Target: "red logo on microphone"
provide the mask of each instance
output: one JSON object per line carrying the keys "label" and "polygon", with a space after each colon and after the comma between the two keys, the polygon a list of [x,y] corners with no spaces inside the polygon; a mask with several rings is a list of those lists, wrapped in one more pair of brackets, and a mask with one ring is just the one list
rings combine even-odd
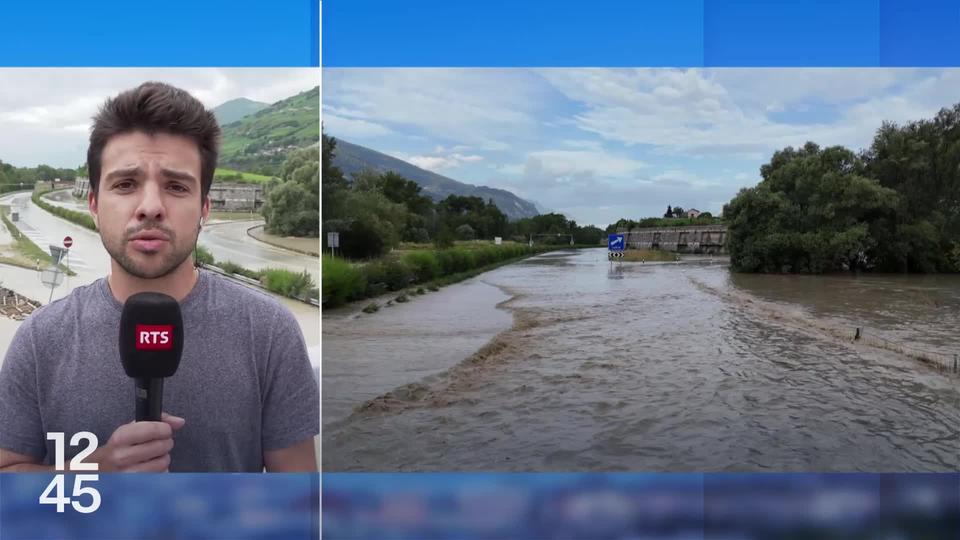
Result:
{"label": "red logo on microphone", "polygon": [[136,350],[169,350],[173,348],[173,325],[144,325],[136,324]]}

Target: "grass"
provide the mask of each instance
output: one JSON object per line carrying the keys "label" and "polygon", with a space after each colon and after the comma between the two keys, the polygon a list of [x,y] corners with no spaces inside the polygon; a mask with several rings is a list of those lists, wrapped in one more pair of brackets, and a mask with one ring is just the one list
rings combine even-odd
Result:
{"label": "grass", "polygon": [[42,195],[50,191],[48,188],[34,191],[31,199],[36,205],[48,212],[93,231],[97,230],[92,217],[87,213],[75,211],[52,205],[42,200]]}
{"label": "grass", "polygon": [[215,169],[214,177],[214,181],[234,182],[261,183],[265,183],[274,177],[269,176],[239,171],[231,169],[221,168]]}
{"label": "grass", "polygon": [[211,211],[209,217],[210,219],[227,220],[239,220],[262,219],[262,215],[256,212],[225,212]]}
{"label": "grass", "polygon": [[267,290],[286,297],[302,300],[319,299],[320,293],[308,272],[296,272],[285,269],[277,269],[251,270],[230,261],[216,261],[212,254],[204,247],[197,245],[195,259],[200,265],[208,265],[215,266],[228,273],[243,276],[261,283]]}
{"label": "grass", "polygon": [[530,246],[514,243],[496,246],[488,242],[479,242],[474,245],[438,250],[409,251],[364,263],[354,263],[327,255],[322,256],[322,306],[335,307],[352,301],[375,297],[390,292],[407,291],[389,302],[404,302],[417,295],[424,294],[426,290],[435,291],[441,286],[457,282],[530,256],[545,252],[570,247]]}
{"label": "grass", "polygon": [[[29,269],[36,269],[36,259],[47,265],[52,264],[53,260],[49,253],[44,251],[30,240],[27,236],[23,235],[15,225],[7,217],[7,211],[3,209],[0,213],[0,218],[4,224],[16,241],[15,246],[18,256],[12,257],[2,257],[0,259],[7,263]],[[68,269],[62,264],[58,265],[68,275],[75,277],[76,273]]]}

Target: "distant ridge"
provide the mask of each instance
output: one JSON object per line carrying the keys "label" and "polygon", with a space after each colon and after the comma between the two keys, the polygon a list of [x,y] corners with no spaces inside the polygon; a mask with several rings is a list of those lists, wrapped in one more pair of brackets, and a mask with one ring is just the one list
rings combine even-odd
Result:
{"label": "distant ridge", "polygon": [[216,117],[219,124],[222,125],[229,124],[239,120],[246,116],[253,114],[269,106],[269,104],[255,101],[245,98],[240,98],[228,101],[213,109],[213,112]]}
{"label": "distant ridge", "polygon": [[506,190],[467,184],[421,168],[404,161],[362,146],[350,143],[331,134],[336,140],[336,149],[333,163],[343,171],[348,177],[365,169],[372,169],[383,172],[392,171],[420,185],[423,189],[424,194],[438,201],[452,194],[462,196],[476,196],[485,200],[491,199],[498,208],[512,220],[535,216],[539,214],[535,203],[525,200]]}

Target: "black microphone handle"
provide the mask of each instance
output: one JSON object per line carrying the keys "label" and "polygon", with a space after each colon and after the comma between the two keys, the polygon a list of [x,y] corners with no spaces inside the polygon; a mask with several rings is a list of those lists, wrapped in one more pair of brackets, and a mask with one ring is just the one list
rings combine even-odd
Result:
{"label": "black microphone handle", "polygon": [[135,378],[136,387],[135,391],[136,395],[135,416],[137,421],[152,421],[157,422],[161,421],[163,389],[164,378]]}

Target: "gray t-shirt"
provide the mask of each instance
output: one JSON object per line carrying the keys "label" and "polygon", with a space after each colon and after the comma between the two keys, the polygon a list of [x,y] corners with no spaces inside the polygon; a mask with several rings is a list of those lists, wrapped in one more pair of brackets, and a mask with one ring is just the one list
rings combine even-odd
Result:
{"label": "gray t-shirt", "polygon": [[[273,298],[203,270],[195,287],[180,303],[185,332],[183,352],[178,371],[164,382],[163,411],[186,418],[186,425],[175,433],[170,468],[171,472],[262,472],[264,451],[287,448],[319,434],[319,392],[300,329],[292,314]],[[53,464],[54,442],[45,440],[47,432],[64,432],[67,444],[74,433],[90,430],[104,446],[115,429],[134,420],[134,382],[124,373],[119,356],[119,324],[123,305],[113,297],[104,278],[34,312],[17,331],[0,370],[0,448],[41,458],[45,464]],[[81,449],[66,446],[67,460]]]}

